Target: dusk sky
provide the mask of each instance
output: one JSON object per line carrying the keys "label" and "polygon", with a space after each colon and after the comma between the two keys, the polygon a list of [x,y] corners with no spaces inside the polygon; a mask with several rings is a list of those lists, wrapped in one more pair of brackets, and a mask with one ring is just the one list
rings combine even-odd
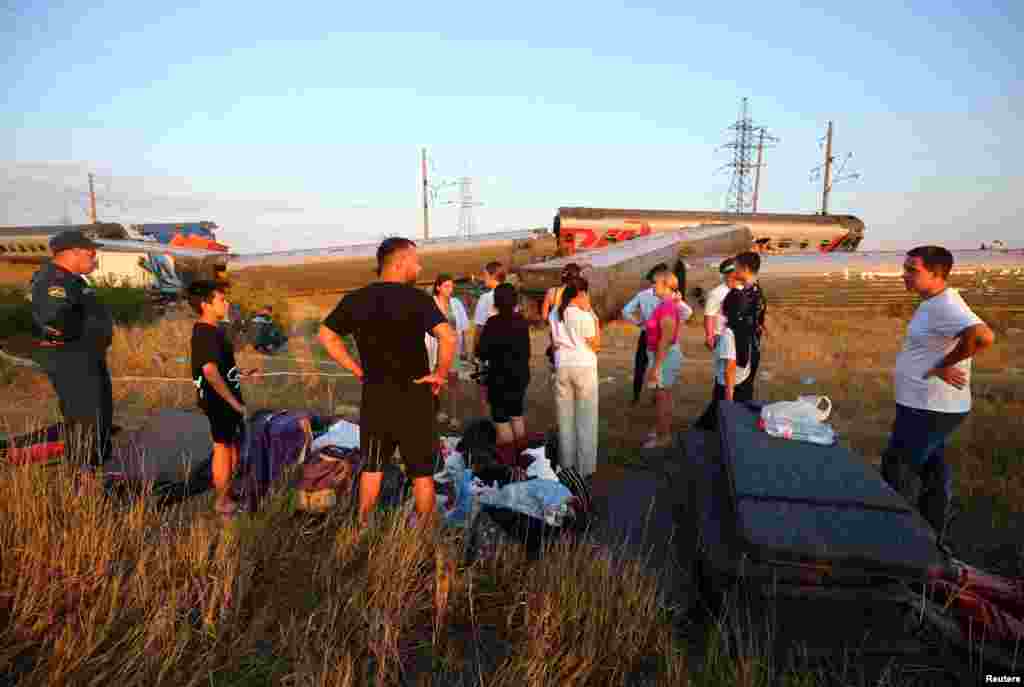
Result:
{"label": "dusk sky", "polygon": [[[835,187],[829,210],[858,215],[868,227],[863,248],[901,247],[926,241],[967,248],[995,238],[1022,247],[1024,70],[1023,3],[847,2],[809,10],[804,3],[554,3],[282,3],[265,10],[261,3],[163,4],[118,2],[62,4],[13,0],[0,7],[0,83],[7,98],[0,119],[0,224],[58,223],[66,212],[82,223],[87,172],[98,174],[101,219],[125,223],[212,219],[221,226],[220,237],[238,251],[308,248],[377,239],[384,234],[421,235],[419,146],[428,146],[438,179],[470,174],[476,181],[478,232],[549,226],[558,206],[723,210],[729,182],[723,145],[742,98],[748,96],[754,121],[782,139],[767,155],[760,206],[763,211],[812,212],[820,208],[820,182],[810,182],[828,120],[835,120],[835,152],[854,154],[847,168],[863,176]],[[454,234],[458,211],[444,205],[432,211],[432,234]]]}

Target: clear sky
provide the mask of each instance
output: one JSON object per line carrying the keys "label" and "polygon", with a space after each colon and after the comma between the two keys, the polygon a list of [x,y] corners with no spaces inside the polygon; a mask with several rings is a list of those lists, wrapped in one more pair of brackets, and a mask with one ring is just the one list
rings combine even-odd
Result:
{"label": "clear sky", "polygon": [[[567,2],[473,3],[248,3],[32,2],[13,0],[0,6],[0,80],[7,104],[0,112],[0,224],[57,223],[68,209],[73,221],[84,221],[82,198],[88,170],[98,173],[102,219],[127,222],[211,219],[222,226],[221,237],[240,251],[311,247],[421,233],[419,147],[428,146],[437,178],[475,177],[479,232],[549,225],[559,205],[721,210],[729,182],[722,145],[743,97],[749,97],[753,118],[782,140],[767,155],[760,206],[763,211],[816,211],[821,187],[809,179],[828,120],[834,120],[836,153],[850,152],[860,179],[835,186],[829,210],[857,214],[867,225],[866,247],[897,247],[924,240],[971,247],[994,238],[1022,246],[1024,70],[1023,2],[842,2],[811,9],[804,3]],[[441,205],[432,214],[433,234],[455,233],[457,210]]]}

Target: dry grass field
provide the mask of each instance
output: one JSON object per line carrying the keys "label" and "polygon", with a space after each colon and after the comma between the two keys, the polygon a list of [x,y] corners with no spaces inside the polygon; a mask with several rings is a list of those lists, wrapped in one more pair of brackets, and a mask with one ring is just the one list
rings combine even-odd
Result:
{"label": "dry grass field", "polygon": [[[689,664],[678,610],[658,605],[653,573],[607,548],[559,546],[534,564],[513,548],[493,562],[468,567],[456,564],[458,543],[450,533],[408,531],[402,513],[382,515],[366,533],[359,533],[343,511],[317,521],[295,516],[289,492],[281,492],[266,510],[226,525],[211,515],[209,496],[160,510],[146,497],[122,503],[74,488],[71,476],[56,469],[20,468],[0,472],[0,685],[6,674],[26,685],[309,685],[410,684],[565,685],[808,685],[857,684],[844,675],[771,665],[765,638],[726,619],[712,629],[708,654],[698,669]],[[768,400],[791,399],[802,393],[827,394],[834,402],[833,422],[842,439],[869,462],[877,462],[894,414],[889,373],[906,324],[904,317],[796,310],[772,312],[758,396]],[[989,314],[998,338],[995,348],[976,361],[975,409],[948,452],[965,512],[953,545],[965,557],[1019,575],[1024,574],[1020,528],[1024,519],[1024,389],[1022,320]],[[110,355],[117,424],[138,426],[155,407],[193,408],[195,399],[186,368],[191,319],[181,316],[146,327],[118,329]],[[654,420],[649,400],[630,406],[635,328],[613,322],[604,328],[605,348],[601,355],[601,463],[629,467],[643,462],[637,449]],[[306,375],[254,379],[245,389],[248,407],[302,408],[353,417],[358,411],[359,389],[353,378]],[[0,362],[0,431],[18,432],[47,422],[56,415],[56,398],[42,374]],[[293,308],[294,331],[287,354],[272,359],[244,350],[239,364],[271,371],[338,373],[315,341],[315,318],[334,303],[303,303]],[[702,410],[710,394],[710,361],[695,320],[685,331],[682,381],[675,393],[675,428],[682,431]],[[537,330],[526,420],[534,430],[553,426],[555,412],[543,354],[547,333]],[[480,414],[472,388],[457,408],[462,420]],[[929,684],[894,669],[882,684]]]}

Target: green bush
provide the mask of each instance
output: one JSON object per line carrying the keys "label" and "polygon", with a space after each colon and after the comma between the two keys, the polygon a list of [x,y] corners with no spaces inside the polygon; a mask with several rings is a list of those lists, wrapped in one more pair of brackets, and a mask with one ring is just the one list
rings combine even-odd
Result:
{"label": "green bush", "polygon": [[[98,299],[109,308],[116,323],[126,325],[148,324],[154,320],[156,313],[151,304],[148,293],[145,289],[104,285],[97,285],[96,290]],[[0,338],[29,334],[32,332],[32,307],[23,290],[3,288],[0,292]]]}
{"label": "green bush", "polygon": [[145,324],[152,322],[155,318],[156,313],[151,303],[149,294],[146,289],[129,287],[97,286],[96,291],[98,300],[110,309],[115,322],[126,325]]}
{"label": "green bush", "polygon": [[16,335],[22,333],[30,333],[32,324],[31,311],[31,305],[25,297],[24,291],[11,288],[0,288],[0,338]]}

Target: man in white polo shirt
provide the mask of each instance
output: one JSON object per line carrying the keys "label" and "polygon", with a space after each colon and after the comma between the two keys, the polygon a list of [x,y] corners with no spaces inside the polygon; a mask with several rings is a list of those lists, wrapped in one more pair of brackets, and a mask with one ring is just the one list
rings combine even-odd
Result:
{"label": "man in white polo shirt", "polygon": [[[715,351],[720,336],[726,324],[726,320],[722,312],[722,306],[731,289],[743,289],[745,285],[736,270],[736,263],[734,258],[727,258],[721,262],[719,268],[721,283],[707,293],[704,308],[704,323],[705,345],[710,351]],[[713,431],[717,425],[712,421],[708,409],[696,422],[694,426],[707,431]],[[717,374],[717,356],[712,356],[712,370]],[[712,398],[715,394],[715,388],[713,383]]]}
{"label": "man in white polo shirt", "polygon": [[[896,361],[894,373],[896,416],[888,446],[882,457],[882,474],[888,483],[911,502],[938,533],[940,545],[945,534],[948,510],[952,496],[952,473],[944,457],[944,448],[950,436],[969,414],[972,402],[970,383],[972,357],[994,344],[994,333],[969,307],[956,290],[947,286],[947,279],[953,265],[953,255],[940,246],[920,246],[908,252],[905,259],[903,277],[907,290],[916,293],[923,299],[908,325],[903,347]],[[913,485],[919,480],[920,493]]]}
{"label": "man in white polo shirt", "polygon": [[714,350],[717,338],[721,333],[725,325],[725,320],[721,312],[723,303],[731,288],[742,288],[743,284],[736,273],[736,266],[734,258],[727,258],[721,262],[719,267],[721,283],[709,291],[706,298],[704,308],[704,326],[706,347],[710,350]]}

